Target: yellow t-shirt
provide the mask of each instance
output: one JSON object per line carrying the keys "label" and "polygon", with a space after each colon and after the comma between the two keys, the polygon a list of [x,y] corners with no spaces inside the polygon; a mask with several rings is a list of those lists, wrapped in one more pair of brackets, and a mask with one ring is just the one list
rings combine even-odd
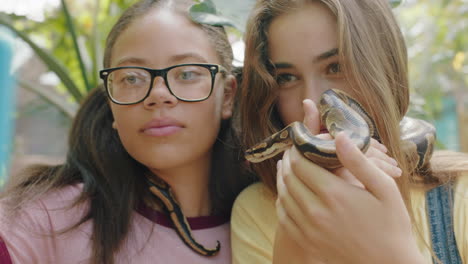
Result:
{"label": "yellow t-shirt", "polygon": [[[272,264],[274,240],[278,221],[275,206],[275,197],[262,183],[256,183],[245,190],[240,194],[235,203],[233,208],[231,222],[231,236],[233,264]],[[460,255],[463,262],[468,264],[468,174],[459,178],[454,190],[454,206],[453,211],[455,236]],[[425,190],[416,189],[412,191],[412,199],[414,210],[415,219],[421,229],[423,238],[418,238],[418,245],[421,251],[427,260],[427,263],[432,263],[432,257],[429,250],[425,245],[431,245],[430,239],[429,224],[427,219],[425,195]]]}

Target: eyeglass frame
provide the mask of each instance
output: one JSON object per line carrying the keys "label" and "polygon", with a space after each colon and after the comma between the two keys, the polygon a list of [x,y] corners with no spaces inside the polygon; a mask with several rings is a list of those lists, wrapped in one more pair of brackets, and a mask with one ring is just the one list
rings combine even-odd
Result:
{"label": "eyeglass frame", "polygon": [[[213,91],[215,80],[216,74],[221,73],[226,74],[227,71],[222,65],[205,63],[190,63],[188,64],[180,64],[161,69],[154,69],[145,67],[133,66],[127,66],[108,68],[100,70],[99,73],[100,78],[103,80],[105,89],[108,96],[113,103],[120,105],[132,105],[137,104],[145,100],[150,94],[153,88],[154,79],[159,76],[163,78],[166,86],[170,93],[179,100],[185,102],[198,102],[206,100],[210,97]],[[209,94],[205,98],[199,99],[184,99],[174,94],[169,85],[167,78],[167,74],[169,70],[183,66],[201,66],[209,70],[211,75],[211,86]],[[141,99],[135,102],[131,103],[123,103],[115,100],[111,95],[108,86],[107,81],[109,76],[112,72],[121,69],[139,69],[144,70],[150,73],[151,79],[150,86],[145,96]]]}

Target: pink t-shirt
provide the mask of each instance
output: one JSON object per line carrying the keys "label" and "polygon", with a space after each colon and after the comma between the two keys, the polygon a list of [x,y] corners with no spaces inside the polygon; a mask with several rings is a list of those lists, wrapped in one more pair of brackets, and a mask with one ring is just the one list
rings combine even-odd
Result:
{"label": "pink t-shirt", "polygon": [[[63,264],[88,263],[91,252],[91,240],[92,222],[88,221],[71,231],[61,234],[53,233],[62,230],[77,222],[86,212],[86,204],[71,208],[67,207],[80,193],[83,185],[74,185],[49,194],[25,207],[14,219],[6,218],[3,206],[0,202],[0,263],[4,264],[11,263],[27,264],[46,263],[58,263]],[[188,219],[193,235],[198,242],[208,248],[215,248],[218,240],[221,244],[221,250],[215,257],[204,257],[199,255],[186,246],[175,232],[168,217],[161,213],[141,205],[138,210],[133,213],[130,231],[119,252],[115,253],[115,263],[136,263],[140,264],[147,263],[155,264],[162,263],[185,263],[198,264],[231,263],[231,253],[228,217],[219,217],[213,216],[190,218]]]}

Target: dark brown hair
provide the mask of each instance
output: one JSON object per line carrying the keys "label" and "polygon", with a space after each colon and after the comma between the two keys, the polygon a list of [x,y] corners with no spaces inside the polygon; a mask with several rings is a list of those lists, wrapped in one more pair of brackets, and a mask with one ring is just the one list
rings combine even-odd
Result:
{"label": "dark brown hair", "polygon": [[[5,189],[0,196],[9,206],[13,215],[25,204],[51,191],[73,184],[83,183],[83,192],[70,207],[84,202],[89,203],[89,210],[85,216],[76,223],[70,223],[70,228],[61,232],[66,232],[89,220],[93,220],[92,247],[91,263],[114,263],[113,256],[119,249],[129,231],[132,212],[144,197],[151,195],[147,189],[144,175],[149,171],[129,155],[122,145],[117,133],[112,127],[113,118],[108,99],[103,87],[101,86],[91,92],[84,101],[74,120],[69,137],[69,149],[65,163],[57,166],[36,165],[26,170],[20,175],[10,178]],[[223,120],[212,154],[213,164],[209,186],[213,210],[213,214],[222,214],[229,215],[235,198],[242,189],[253,181],[253,177],[241,172],[240,157],[230,120]],[[137,3],[126,10],[117,22],[109,35],[105,51],[104,66],[108,67],[114,43],[120,34],[137,18],[145,15],[154,8],[170,1],[145,0]],[[207,33],[217,52],[224,67],[230,70],[232,62],[232,51],[223,28],[204,25],[200,25]]]}

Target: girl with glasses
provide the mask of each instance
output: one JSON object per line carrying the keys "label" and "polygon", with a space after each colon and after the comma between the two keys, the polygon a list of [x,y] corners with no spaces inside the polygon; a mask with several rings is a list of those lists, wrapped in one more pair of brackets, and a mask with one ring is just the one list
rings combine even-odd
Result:
{"label": "girl with glasses", "polygon": [[94,90],[83,103],[74,121],[69,140],[69,150],[65,163],[57,166],[35,166],[19,177],[12,177],[2,193],[0,231],[0,263],[15,263],[231,263],[229,217],[234,198],[250,181],[250,176],[241,172],[230,121],[237,84],[231,72],[232,53],[224,28],[193,23],[189,18],[188,9],[193,1],[142,0],[125,11],[108,35],[104,59],[104,68],[100,73],[105,84]]}
{"label": "girl with glasses", "polygon": [[[282,155],[251,165],[263,182],[247,188],[236,200],[231,219],[233,255],[234,263],[415,263],[468,263],[468,154],[436,151],[431,159],[431,146],[426,147],[427,152],[421,160],[426,164],[419,172],[412,169],[413,156],[406,152],[417,147],[403,148],[399,126],[408,109],[409,93],[406,46],[387,0],[259,0],[252,13],[247,27],[243,82],[240,93],[240,113],[243,143],[247,149],[294,121],[304,121],[313,135],[320,133],[325,137],[328,131],[320,120],[317,108],[322,94],[332,89],[345,92],[355,98],[373,121],[382,145],[374,144],[378,150],[362,154],[344,134],[338,134],[335,140],[337,154],[342,167],[332,170],[327,170],[309,161],[293,146]],[[383,153],[395,159],[401,171],[395,174],[395,163],[382,157]],[[278,146],[267,146],[263,152],[273,152]],[[319,156],[314,149],[310,155]]]}

